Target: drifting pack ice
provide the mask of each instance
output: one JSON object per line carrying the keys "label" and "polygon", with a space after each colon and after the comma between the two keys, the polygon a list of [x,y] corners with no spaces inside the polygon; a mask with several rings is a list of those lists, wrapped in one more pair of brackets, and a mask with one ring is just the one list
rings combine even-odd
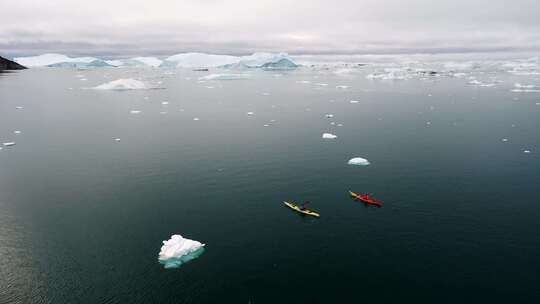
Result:
{"label": "drifting pack ice", "polygon": [[370,162],[366,159],[360,157],[357,157],[350,159],[348,162],[349,165],[353,165],[366,166],[370,164]]}
{"label": "drifting pack ice", "polygon": [[194,240],[184,238],[180,235],[175,234],[168,240],[163,241],[163,246],[162,246],[158,256],[159,263],[163,264],[165,268],[178,268],[183,264],[200,256],[204,251],[204,246],[206,245]]}

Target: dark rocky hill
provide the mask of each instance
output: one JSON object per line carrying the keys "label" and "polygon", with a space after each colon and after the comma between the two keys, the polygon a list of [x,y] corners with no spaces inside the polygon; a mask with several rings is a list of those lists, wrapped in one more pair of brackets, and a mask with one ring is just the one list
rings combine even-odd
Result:
{"label": "dark rocky hill", "polygon": [[0,71],[5,70],[18,70],[25,69],[27,68],[17,63],[10,60],[4,58],[0,56]]}

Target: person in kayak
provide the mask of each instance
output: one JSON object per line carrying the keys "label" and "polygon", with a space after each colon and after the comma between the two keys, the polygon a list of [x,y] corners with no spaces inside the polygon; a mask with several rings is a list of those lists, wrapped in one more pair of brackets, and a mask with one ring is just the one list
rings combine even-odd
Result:
{"label": "person in kayak", "polygon": [[303,211],[304,211],[308,208],[304,207],[311,202],[307,201],[305,202],[299,206],[299,209]]}

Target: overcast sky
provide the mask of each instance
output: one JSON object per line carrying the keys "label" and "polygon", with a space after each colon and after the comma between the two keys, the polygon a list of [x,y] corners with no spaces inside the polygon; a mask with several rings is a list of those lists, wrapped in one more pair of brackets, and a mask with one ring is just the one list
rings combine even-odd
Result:
{"label": "overcast sky", "polygon": [[212,53],[244,54],[256,51],[283,51],[291,53],[368,53],[497,50],[540,50],[540,0],[534,0],[287,0],[86,0],[0,0],[0,54],[14,56],[56,52],[72,55],[166,55],[189,51],[198,51]]}

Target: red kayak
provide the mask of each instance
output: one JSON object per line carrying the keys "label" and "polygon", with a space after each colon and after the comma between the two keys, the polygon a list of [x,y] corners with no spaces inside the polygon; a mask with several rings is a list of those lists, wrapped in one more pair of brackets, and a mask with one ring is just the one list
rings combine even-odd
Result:
{"label": "red kayak", "polygon": [[350,194],[353,199],[361,201],[369,205],[373,205],[379,207],[383,206],[382,205],[382,202],[378,200],[374,199],[373,199],[367,194],[358,194],[354,192],[350,191],[349,192]]}

